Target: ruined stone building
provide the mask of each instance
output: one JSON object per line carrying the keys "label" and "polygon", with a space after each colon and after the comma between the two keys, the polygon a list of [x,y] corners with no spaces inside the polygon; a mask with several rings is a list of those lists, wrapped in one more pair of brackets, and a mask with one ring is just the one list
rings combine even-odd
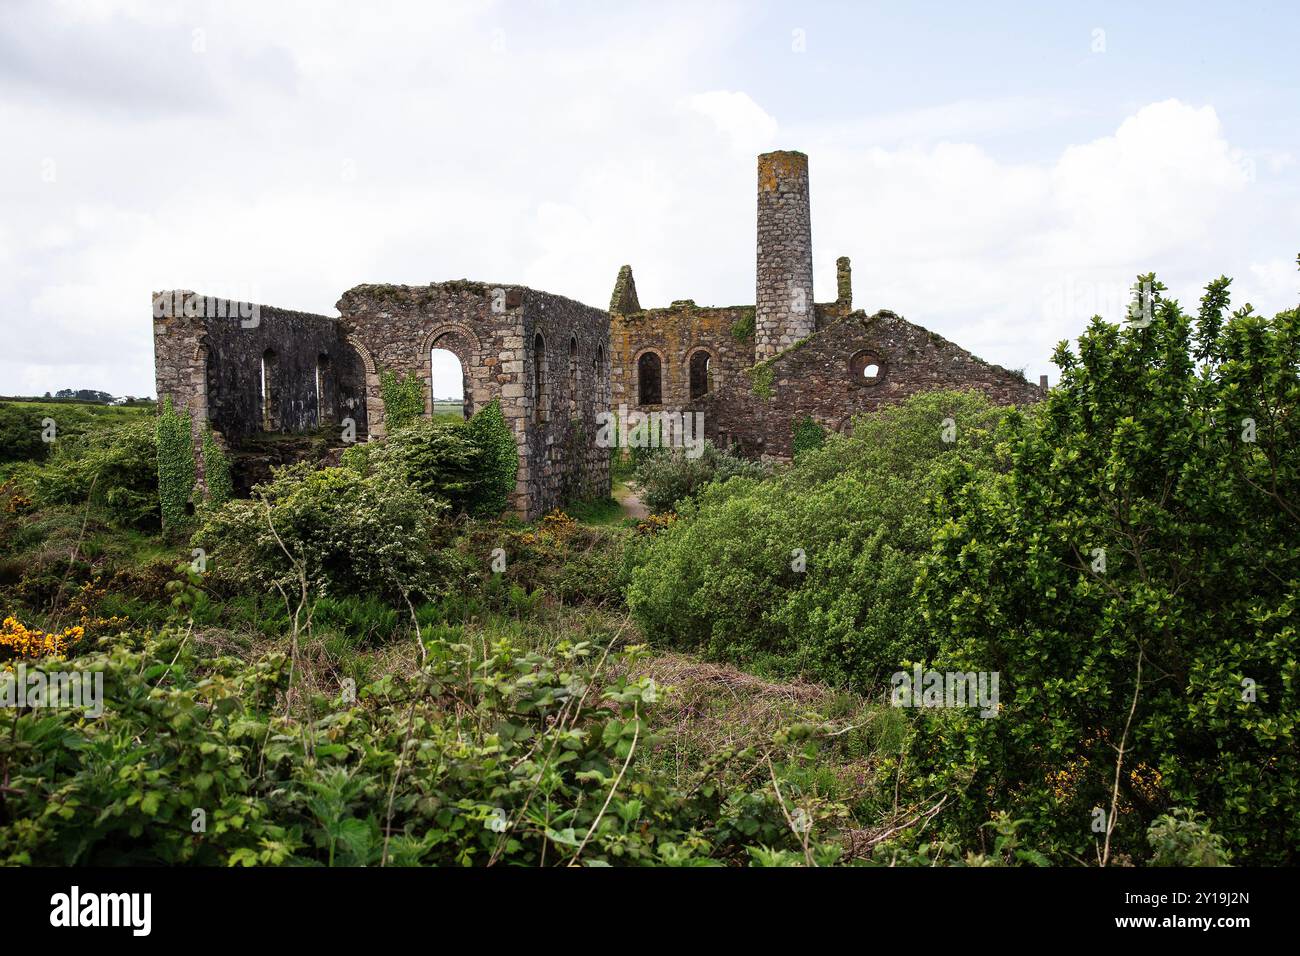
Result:
{"label": "ruined stone building", "polygon": [[945,339],[892,313],[853,311],[850,259],[838,258],[836,298],[820,304],[814,301],[809,194],[808,158],[802,153],[781,151],[758,157],[757,274],[755,306],[702,307],[687,298],[665,308],[642,309],[630,266],[621,268],[610,304],[612,399],[635,410],[684,409],[702,412],[706,436],[717,445],[751,456],[790,457],[794,424],[808,417],[830,431],[847,432],[854,417],[929,389],[968,389],[981,391],[1000,404],[1027,404],[1041,400],[1043,390],[1018,374],[987,363]]}
{"label": "ruined stone building", "polygon": [[[205,422],[234,455],[264,463],[304,456],[293,436],[314,435],[336,450],[342,441],[381,437],[385,431],[382,373],[424,380],[426,413],[433,413],[431,354],[436,348],[453,352],[461,364],[466,416],[497,398],[517,440],[520,463],[513,506],[530,518],[573,500],[609,494],[610,449],[597,446],[598,414],[615,409],[702,412],[707,438],[747,455],[790,456],[793,426],[807,416],[830,430],[847,431],[854,416],[935,388],[975,388],[1001,404],[1039,401],[1042,389],[885,310],[869,315],[853,309],[849,259],[838,259],[836,299],[821,304],[814,301],[807,156],[779,151],[758,158],[758,226],[755,306],[707,307],[684,299],[658,309],[641,308],[630,266],[620,269],[608,312],[519,285],[455,281],[419,286],[361,285],[342,293],[336,318],[173,291],[153,294],[157,395],[192,414],[196,444]],[[244,488],[265,473],[246,467],[236,482]]]}

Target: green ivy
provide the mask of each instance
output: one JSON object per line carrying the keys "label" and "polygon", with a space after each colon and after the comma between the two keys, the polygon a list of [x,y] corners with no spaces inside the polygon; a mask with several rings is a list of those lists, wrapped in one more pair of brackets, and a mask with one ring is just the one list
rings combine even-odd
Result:
{"label": "green ivy", "polygon": [[157,421],[157,451],[159,494],[162,519],[164,529],[173,529],[184,525],[188,521],[187,509],[192,497],[196,476],[196,467],[191,432],[191,419],[188,413],[178,412],[173,406],[172,399],[166,398]]}
{"label": "green ivy", "polygon": [[773,393],[772,389],[775,378],[775,372],[771,364],[765,362],[757,365],[745,372],[750,381],[752,393],[758,397],[765,399],[771,398]]}
{"label": "green ivy", "polygon": [[381,394],[384,406],[386,427],[391,432],[420,417],[424,410],[423,381],[413,372],[408,374],[405,379],[400,379],[391,371],[383,371],[380,378]]}
{"label": "green ivy", "polygon": [[738,343],[753,342],[755,335],[755,311],[751,309],[745,309],[731,326],[731,335]]}
{"label": "green ivy", "polygon": [[518,451],[514,435],[502,412],[499,401],[494,399],[478,411],[468,424],[471,436],[483,454],[479,500],[475,511],[482,515],[497,515],[508,506],[516,485],[519,463]]}
{"label": "green ivy", "polygon": [[825,429],[810,416],[804,416],[794,421],[792,428],[793,438],[792,442],[794,455],[798,457],[801,453],[822,447],[826,439]]}
{"label": "green ivy", "polygon": [[233,497],[233,484],[231,476],[229,460],[215,439],[211,424],[205,425],[202,445],[206,491],[206,503],[211,507],[219,507]]}

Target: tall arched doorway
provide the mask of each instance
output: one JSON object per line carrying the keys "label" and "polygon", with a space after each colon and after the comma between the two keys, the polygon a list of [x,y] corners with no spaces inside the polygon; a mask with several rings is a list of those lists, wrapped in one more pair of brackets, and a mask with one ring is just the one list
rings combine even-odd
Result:
{"label": "tall arched doorway", "polygon": [[431,413],[434,419],[446,416],[462,419],[469,417],[468,399],[464,366],[455,351],[435,345],[430,354]]}

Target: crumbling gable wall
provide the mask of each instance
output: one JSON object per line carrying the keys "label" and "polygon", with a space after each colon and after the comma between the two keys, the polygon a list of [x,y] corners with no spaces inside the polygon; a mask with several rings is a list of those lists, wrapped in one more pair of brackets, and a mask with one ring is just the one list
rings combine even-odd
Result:
{"label": "crumbling gable wall", "polygon": [[[988,363],[941,337],[886,310],[869,316],[859,311],[830,322],[823,330],[748,370],[741,380],[697,403],[696,409],[703,412],[706,438],[723,447],[734,447],[744,455],[791,457],[793,424],[807,415],[830,431],[847,431],[853,416],[875,411],[921,392],[942,389],[980,391],[997,404],[1029,404],[1042,400],[1043,391],[1016,373]],[[861,371],[871,364],[879,370],[872,380]]]}

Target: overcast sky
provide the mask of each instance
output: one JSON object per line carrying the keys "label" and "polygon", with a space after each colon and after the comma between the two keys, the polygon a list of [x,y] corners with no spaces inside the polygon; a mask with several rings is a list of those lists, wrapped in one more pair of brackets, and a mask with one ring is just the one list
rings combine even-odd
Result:
{"label": "overcast sky", "polygon": [[423,283],[459,278],[522,283],[605,308],[620,264],[632,264],[642,305],[753,303],[756,153],[780,147],[809,153],[817,299],[834,298],[834,257],[851,256],[857,306],[892,309],[994,362],[1056,377],[1049,357],[1055,341],[1076,336],[1094,311],[1118,321],[1134,275],[1153,270],[1191,307],[1207,279],[1233,275],[1236,300],[1273,314],[1300,301],[1300,65],[1300,4],[997,4],[644,2],[195,2],[0,0],[0,395],[92,387],[119,394],[154,394],[149,292],[179,287],[331,315],[342,291],[361,282]]}

